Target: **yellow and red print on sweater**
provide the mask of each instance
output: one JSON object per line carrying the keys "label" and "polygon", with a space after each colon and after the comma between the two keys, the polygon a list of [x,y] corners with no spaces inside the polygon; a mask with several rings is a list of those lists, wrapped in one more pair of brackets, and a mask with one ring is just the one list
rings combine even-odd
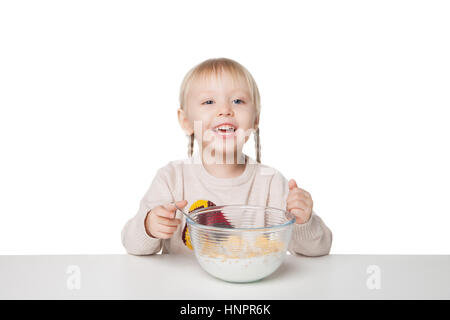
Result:
{"label": "yellow and red print on sweater", "polygon": [[[214,211],[213,214],[207,214],[203,216],[199,216],[198,222],[203,225],[214,225],[218,224],[221,226],[232,226],[229,222],[225,217],[222,212],[218,211]],[[189,209],[189,213],[200,208],[206,208],[216,206],[212,201],[206,200],[198,200],[193,203]],[[187,222],[186,221],[182,234],[182,238],[183,242],[189,249],[193,250],[189,233],[187,226]]]}

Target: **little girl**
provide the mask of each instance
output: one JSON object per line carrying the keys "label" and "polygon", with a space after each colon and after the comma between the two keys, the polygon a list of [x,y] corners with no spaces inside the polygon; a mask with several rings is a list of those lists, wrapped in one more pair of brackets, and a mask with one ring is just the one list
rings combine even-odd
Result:
{"label": "little girl", "polygon": [[[296,253],[308,256],[321,256],[329,253],[332,241],[332,233],[322,220],[313,210],[313,202],[310,194],[297,186],[296,182],[292,179],[288,182],[282,174],[274,168],[261,164],[259,133],[260,97],[256,82],[246,68],[237,62],[226,58],[208,59],[193,68],[187,73],[182,82],[179,99],[178,120],[188,139],[188,158],[171,162],[159,169],[148,190],[142,199],[137,214],[127,222],[122,231],[122,242],[128,254],[147,255],[158,253],[162,249],[162,253],[193,253],[185,217],[175,208],[174,203],[181,208],[187,207],[189,212],[202,207],[231,204],[244,204],[274,207],[289,211],[297,216],[288,250],[292,254]],[[242,153],[242,149],[250,134],[254,134],[256,150],[256,160]],[[199,151],[193,154],[194,140],[198,143]]]}

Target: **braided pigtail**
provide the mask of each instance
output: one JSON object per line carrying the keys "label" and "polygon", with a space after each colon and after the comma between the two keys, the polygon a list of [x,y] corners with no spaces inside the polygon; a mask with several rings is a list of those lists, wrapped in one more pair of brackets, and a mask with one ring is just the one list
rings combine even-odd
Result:
{"label": "braided pigtail", "polygon": [[188,139],[188,157],[192,157],[193,153],[194,143],[194,134],[190,134],[192,135],[187,135]]}

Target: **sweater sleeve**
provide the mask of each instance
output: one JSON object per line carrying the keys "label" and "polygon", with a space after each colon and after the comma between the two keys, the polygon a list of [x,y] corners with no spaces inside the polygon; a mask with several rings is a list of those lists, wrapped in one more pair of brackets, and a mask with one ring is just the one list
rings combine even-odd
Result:
{"label": "sweater sleeve", "polygon": [[307,256],[321,256],[329,254],[332,242],[332,232],[325,224],[321,218],[313,211],[309,220],[304,224],[298,224],[294,223],[292,238],[288,248],[288,251],[292,254],[296,253]]}
{"label": "sweater sleeve", "polygon": [[160,168],[143,198],[141,199],[139,209],[135,216],[128,221],[123,228],[121,234],[122,243],[128,253],[135,255],[150,255],[159,252],[162,247],[164,240],[152,237],[145,231],[145,220],[147,215],[150,210],[157,206],[169,203],[173,201],[173,196],[169,186],[166,168]]}
{"label": "sweater sleeve", "polygon": [[[307,256],[320,256],[329,254],[332,242],[332,231],[327,227],[323,221],[313,210],[311,217],[306,223],[302,224],[294,223],[291,240],[288,247],[288,251],[292,254],[296,253]],[[278,170],[274,175],[270,185],[268,206],[282,208],[283,210],[287,210],[287,200],[289,192],[289,188],[288,181]]]}

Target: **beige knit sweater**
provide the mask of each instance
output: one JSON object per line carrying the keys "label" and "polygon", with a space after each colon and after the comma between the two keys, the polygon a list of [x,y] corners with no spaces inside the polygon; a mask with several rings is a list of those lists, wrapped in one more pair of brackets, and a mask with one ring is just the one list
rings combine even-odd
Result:
{"label": "beige knit sweater", "polygon": [[[186,234],[187,230],[185,216],[177,211],[177,218],[181,219],[181,223],[171,239],[159,239],[149,236],[146,231],[144,223],[147,213],[154,207],[175,201],[188,200],[186,211],[204,204],[209,205],[242,204],[268,206],[286,210],[286,202],[289,191],[288,182],[284,176],[274,168],[258,163],[252,158],[248,156],[248,162],[243,173],[239,176],[231,178],[218,178],[212,175],[204,168],[198,150],[192,157],[180,160],[171,161],[165,166],[159,169],[149,188],[142,199],[137,214],[126,223],[121,233],[122,243],[128,253],[135,255],[148,255],[158,253],[162,248],[162,253],[193,254],[192,247]],[[295,253],[308,256],[319,256],[329,254],[332,241],[332,233],[319,216],[313,211],[310,220],[304,224],[294,224],[292,236],[288,249],[291,254]]]}

